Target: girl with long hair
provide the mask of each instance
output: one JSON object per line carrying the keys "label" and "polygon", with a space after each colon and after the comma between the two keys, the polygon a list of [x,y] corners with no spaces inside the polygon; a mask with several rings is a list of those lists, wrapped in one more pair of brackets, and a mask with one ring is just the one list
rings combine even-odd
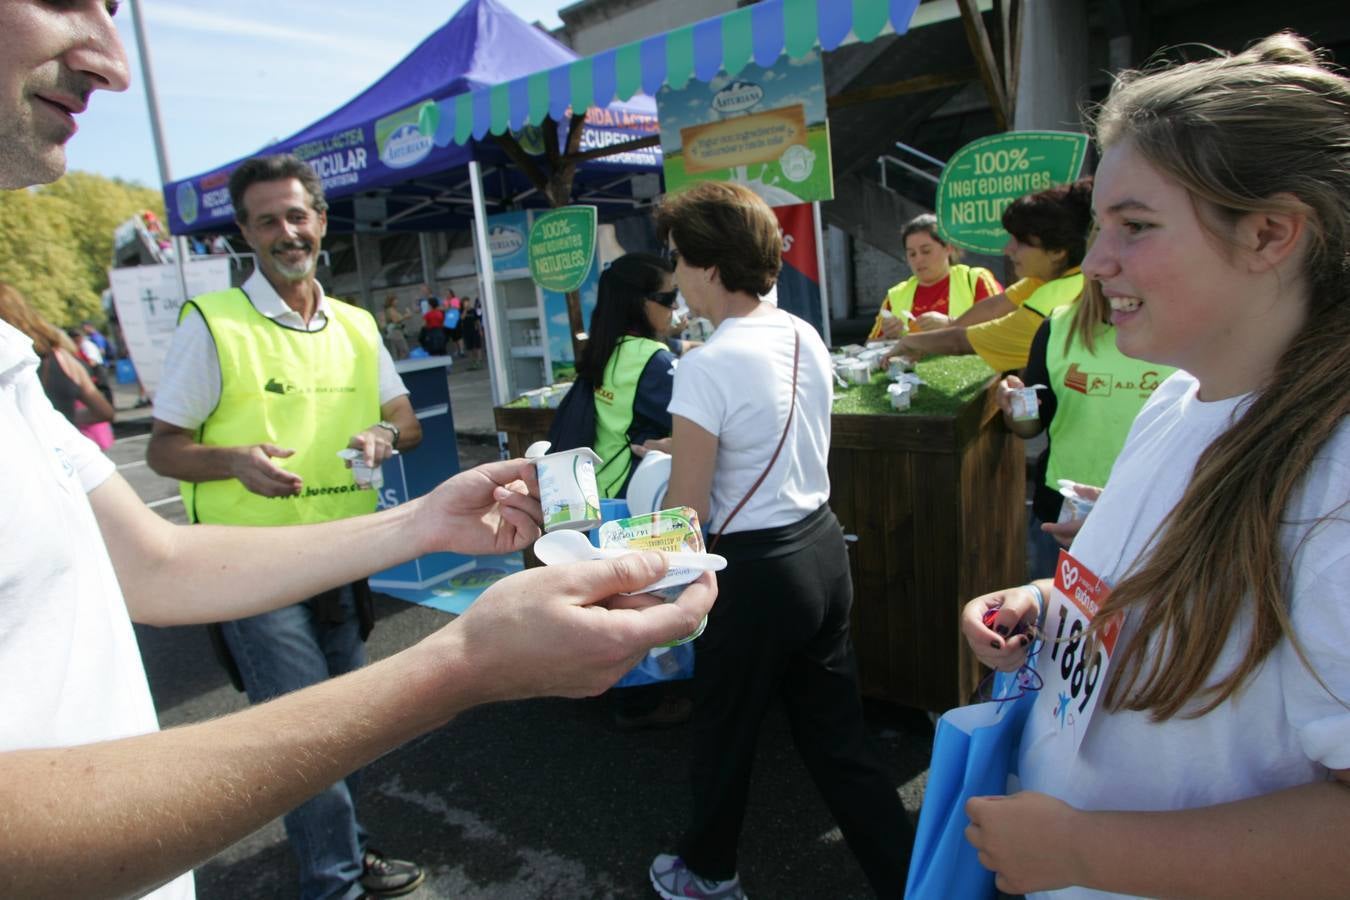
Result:
{"label": "girl with long hair", "polygon": [[1101,155],[1093,201],[1100,232],[1083,265],[1099,284],[1122,353],[1182,369],[1160,386],[1138,416],[1098,503],[1057,570],[1057,578],[976,598],[962,611],[963,632],[979,659],[1004,671],[1020,666],[1037,635],[1023,632],[1041,618],[1037,671],[1044,680],[1020,743],[1021,793],[968,801],[969,837],[1004,892],[1084,896],[1344,896],[1350,873],[1343,842],[1350,831],[1350,271],[1350,80],[1320,61],[1296,36],[1280,33],[1237,55],[1122,76],[1096,117]]}

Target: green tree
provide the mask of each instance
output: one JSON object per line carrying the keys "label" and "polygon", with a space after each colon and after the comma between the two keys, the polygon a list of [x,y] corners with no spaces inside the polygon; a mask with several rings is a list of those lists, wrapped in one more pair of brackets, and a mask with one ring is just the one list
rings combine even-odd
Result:
{"label": "green tree", "polygon": [[0,280],[9,282],[23,294],[38,312],[54,324],[67,328],[85,319],[101,319],[100,294],[91,285],[87,267],[76,250],[76,242],[70,221],[72,212],[64,201],[56,202],[30,191],[0,191]]}
{"label": "green tree", "polygon": [[32,190],[0,192],[0,279],[12,283],[53,323],[67,328],[87,319],[102,323],[101,294],[108,286],[107,269],[112,262],[113,234],[118,224],[148,208],[163,219],[164,209],[160,192],[143,186],[83,172],[73,172],[51,185]]}
{"label": "green tree", "polygon": [[72,172],[53,184],[39,189],[41,197],[67,201],[74,214],[71,223],[77,251],[87,267],[91,285],[100,292],[108,286],[106,271],[112,261],[114,230],[120,224],[143,210],[152,210],[163,222],[164,208],[161,192],[146,187],[85,172]]}

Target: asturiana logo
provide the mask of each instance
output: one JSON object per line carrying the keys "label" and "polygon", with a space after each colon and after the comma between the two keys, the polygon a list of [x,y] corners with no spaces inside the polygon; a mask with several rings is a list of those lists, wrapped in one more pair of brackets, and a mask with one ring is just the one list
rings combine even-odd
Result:
{"label": "asturiana logo", "polygon": [[430,153],[434,143],[431,137],[422,133],[417,124],[409,123],[397,127],[386,139],[380,153],[380,159],[387,166],[393,168],[404,168],[412,166],[423,160]]}
{"label": "asturiana logo", "polygon": [[734,81],[713,95],[712,106],[717,113],[725,115],[743,112],[756,106],[764,97],[764,89],[753,82]]}
{"label": "asturiana logo", "polygon": [[517,229],[501,225],[490,228],[488,240],[491,255],[495,258],[509,256],[517,252],[523,247],[525,242],[523,233]]}
{"label": "asturiana logo", "polygon": [[180,219],[189,226],[196,221],[199,213],[198,195],[191,181],[180,182],[177,188],[175,197]]}

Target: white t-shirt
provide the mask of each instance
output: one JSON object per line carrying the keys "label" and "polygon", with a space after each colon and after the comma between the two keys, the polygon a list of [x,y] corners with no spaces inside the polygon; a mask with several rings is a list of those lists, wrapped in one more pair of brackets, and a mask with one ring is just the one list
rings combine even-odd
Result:
{"label": "white t-shirt", "polygon": [[828,459],[833,381],[828,352],[815,330],[790,313],[769,311],[755,315],[725,319],[702,347],[685,355],[676,371],[669,413],[683,417],[719,438],[711,495],[709,533],[717,533],[728,513],[738,505],[767,466],[786,424],[792,392],[794,329],[801,337],[796,412],[781,454],[751,500],[738,512],[727,533],[791,525],[823,505],[829,497]]}
{"label": "white t-shirt", "polygon": [[[199,311],[192,307],[177,328],[165,357],[160,383],[154,399],[153,417],[177,427],[192,430],[201,426],[216,408],[221,394],[221,375],[217,351],[209,330]],[[328,321],[329,298],[322,293],[315,314],[308,323],[284,302],[260,271],[255,271],[241,288],[258,312],[284,326],[299,330],[320,331]],[[398,374],[388,350],[382,341],[378,344],[379,402],[382,406],[397,397],[409,393]]]}
{"label": "white t-shirt", "polygon": [[[0,516],[0,686],[0,751],[77,745],[153,732],[158,725],[140,654],[120,587],[86,495],[114,474],[114,464],[49,404],[37,376],[38,361],[26,336],[0,321],[0,434],[4,434],[6,460],[5,515]],[[190,872],[153,894],[159,900],[194,896]]]}
{"label": "white t-shirt", "polygon": [[[1076,807],[1091,810],[1162,811],[1211,806],[1330,778],[1328,770],[1350,768],[1350,711],[1329,694],[1307,670],[1288,640],[1281,641],[1236,695],[1202,718],[1150,723],[1147,712],[1109,712],[1099,706],[1091,718],[1076,757],[1046,724],[1054,716],[1055,696],[1039,695],[1021,744],[1022,787],[1048,793]],[[1102,495],[1070,550],[1087,568],[1116,585],[1155,529],[1180,499],[1200,455],[1240,414],[1250,395],[1207,403],[1196,399],[1197,381],[1179,372],[1161,385],[1137,418]],[[1294,629],[1318,677],[1350,703],[1350,523],[1341,507],[1338,518],[1311,525],[1350,499],[1350,420],[1346,420],[1322,450],[1283,518],[1282,548],[1292,563],[1288,588]],[[1221,652],[1211,684],[1232,670],[1244,652],[1252,619],[1243,616]],[[1076,888],[1037,896],[1085,898],[1113,895]],[[1116,649],[1119,654],[1134,631],[1135,621],[1128,616]]]}

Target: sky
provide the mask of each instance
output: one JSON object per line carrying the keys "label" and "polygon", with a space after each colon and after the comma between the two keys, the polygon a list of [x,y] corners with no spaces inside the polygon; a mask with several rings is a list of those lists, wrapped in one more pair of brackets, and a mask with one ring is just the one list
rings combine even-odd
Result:
{"label": "sky", "polygon": [[[196,0],[134,0],[140,2],[172,178],[180,178],[202,172],[251,153],[297,131],[340,106],[382,76],[457,11],[460,0],[398,0],[386,4],[371,0],[236,0],[228,4],[206,4]],[[69,168],[159,187],[160,181],[130,8],[125,4],[116,18],[132,71],[132,86],[124,93],[95,92],[88,111],[79,117],[79,132],[67,146]],[[555,13],[575,0],[499,0],[524,20],[555,28],[562,24]]]}

